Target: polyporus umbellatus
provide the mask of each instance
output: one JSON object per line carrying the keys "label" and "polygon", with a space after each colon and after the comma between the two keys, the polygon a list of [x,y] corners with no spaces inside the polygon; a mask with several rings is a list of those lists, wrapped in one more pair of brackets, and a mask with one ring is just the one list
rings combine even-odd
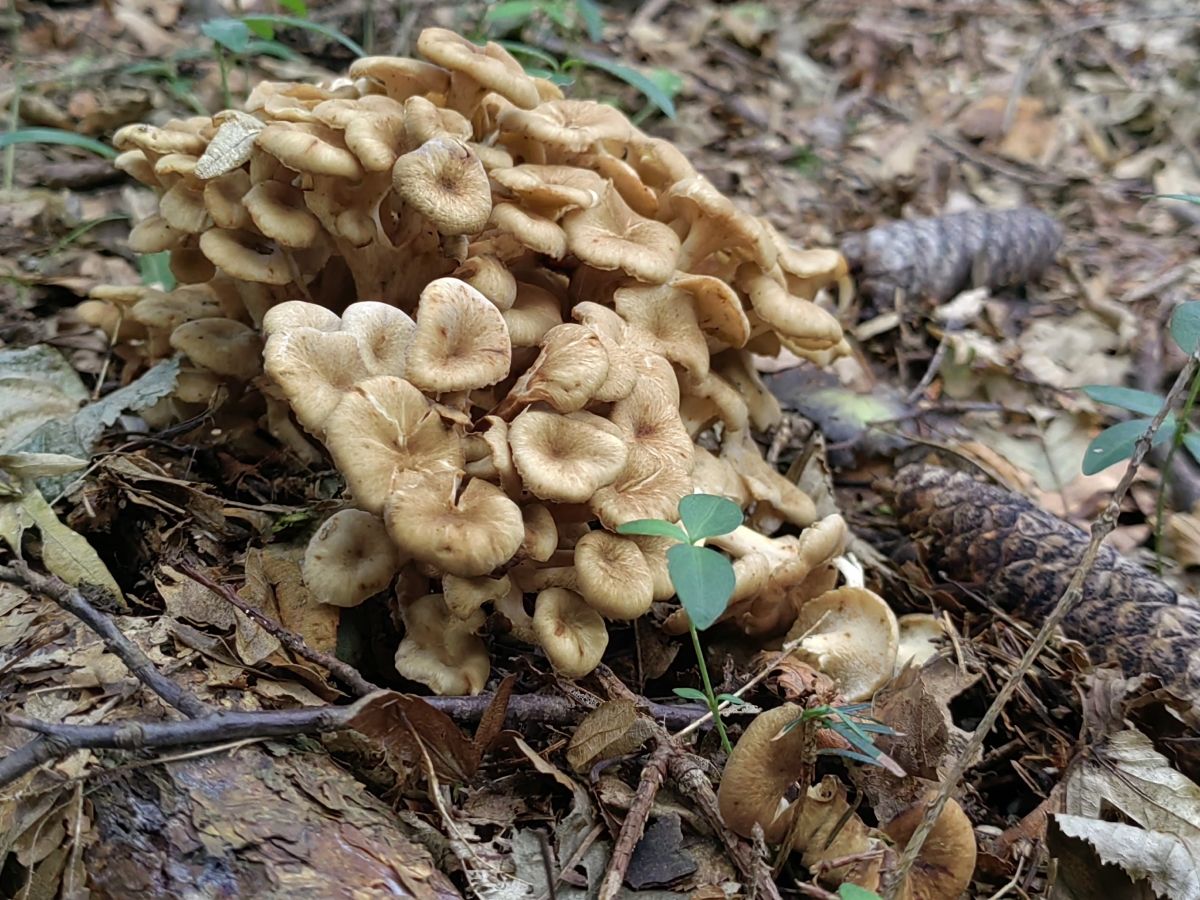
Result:
{"label": "polyporus umbellatus", "polygon": [[[502,46],[478,46],[444,29],[428,29],[417,41],[423,61],[374,57],[356,60],[347,76],[325,85],[261,82],[240,111],[121,129],[115,139],[121,169],[159,194],[158,212],[134,228],[129,245],[138,252],[168,251],[179,286],[169,292],[99,289],[80,313],[123,343],[125,359],[147,363],[178,350],[189,356],[188,379],[158,418],[186,417],[228,396],[307,462],[324,448],[346,480],[348,501],[361,513],[326,523],[305,561],[312,587],[329,603],[352,605],[406,560],[401,611],[412,632],[396,657],[403,673],[438,690],[481,690],[486,673],[475,636],[484,606],[510,619],[515,637],[540,644],[558,672],[576,677],[596,666],[606,641],[598,622],[636,618],[671,593],[662,539],[616,537],[615,528],[637,517],[675,518],[680,498],[697,490],[724,494],[748,511],[750,525],[770,533],[785,523],[813,534],[774,540],[745,528],[716,544],[735,556],[739,586],[728,619],[756,636],[785,634],[797,616],[793,588],[808,598],[833,585],[831,559],[845,548],[844,526],[837,517],[818,524],[811,499],[764,462],[748,430],[778,425],[781,409],[759,381],[750,353],[790,351],[821,362],[846,351],[837,319],[814,301],[821,291],[849,289],[846,263],[834,250],[794,251],[768,223],[736,208],[667,141],[647,136],[611,106],[567,98],[549,81],[530,77]],[[335,530],[352,521],[396,550],[353,581],[323,592],[343,564]],[[470,652],[471,678],[447,678],[456,654]],[[454,639],[431,646],[439,628]]]}

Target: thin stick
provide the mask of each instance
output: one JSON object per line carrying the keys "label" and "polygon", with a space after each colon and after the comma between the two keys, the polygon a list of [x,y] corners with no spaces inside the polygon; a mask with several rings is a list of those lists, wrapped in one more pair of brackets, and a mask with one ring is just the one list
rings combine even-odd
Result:
{"label": "thin stick", "polygon": [[637,789],[614,845],[610,861],[598,891],[598,900],[616,900],[621,891],[621,887],[636,847],[643,835],[655,799],[665,779],[670,758],[675,751],[670,743],[660,743],[644,764]]}
{"label": "thin stick", "polygon": [[165,702],[191,718],[206,716],[212,712],[211,707],[161,673],[144,653],[120,631],[110,617],[98,610],[77,590],[56,576],[45,576],[33,571],[22,561],[15,561],[9,566],[0,568],[0,581],[26,585],[38,593],[49,597],[60,607],[78,618],[101,638],[107,650],[119,658],[136,678]]}
{"label": "thin stick", "polygon": [[895,900],[933,827],[953,792],[1007,704],[1049,641],[1055,630],[1082,596],[1085,581],[1090,574],[1106,537],[1115,529],[1121,504],[1150,448],[1154,436],[1200,369],[1200,350],[1196,351],[1180,373],[1161,407],[1146,430],[1137,440],[1131,460],[1106,508],[1093,524],[1090,541],[1072,579],[1013,672],[1002,687],[943,780],[937,793],[901,855],[898,866],[886,876],[883,895],[888,900]]}

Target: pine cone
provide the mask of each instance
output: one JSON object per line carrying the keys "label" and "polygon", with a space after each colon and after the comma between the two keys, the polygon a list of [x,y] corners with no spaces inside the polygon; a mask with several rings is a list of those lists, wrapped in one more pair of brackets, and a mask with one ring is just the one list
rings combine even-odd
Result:
{"label": "pine cone", "polygon": [[1037,210],[1023,208],[1005,211],[975,211],[934,218],[896,222],[843,237],[840,248],[859,281],[861,292],[879,303],[888,303],[896,289],[942,302],[971,286],[994,288],[1019,285],[1035,279],[1051,263],[1063,237],[1055,221]]}
{"label": "pine cone", "polygon": [[[900,470],[893,481],[901,526],[918,543],[925,565],[933,575],[978,590],[1005,610],[1036,625],[1047,615],[1065,590],[1090,541],[1085,532],[1034,505],[1022,496],[976,481],[967,474],[931,466],[911,465]],[[1096,661],[1118,662],[1129,676],[1147,672],[1157,675],[1167,687],[1191,705],[1194,715],[1200,715],[1200,606],[1181,605],[1177,593],[1156,577],[1105,546],[1085,583],[1082,598],[1066,617],[1063,627],[1067,635],[1085,644]]]}

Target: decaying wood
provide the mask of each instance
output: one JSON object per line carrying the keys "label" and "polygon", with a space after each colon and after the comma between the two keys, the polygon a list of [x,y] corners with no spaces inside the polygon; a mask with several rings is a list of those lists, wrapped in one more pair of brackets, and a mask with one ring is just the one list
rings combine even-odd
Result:
{"label": "decaying wood", "polygon": [[[981,591],[999,606],[1031,622],[1039,623],[1062,595],[1088,545],[1088,534],[1014,493],[974,480],[969,474],[930,466],[907,466],[893,479],[901,524],[918,543],[927,567],[934,576]],[[1117,662],[1130,675],[1153,672],[1200,715],[1200,607],[1184,602],[1165,582],[1105,546],[1085,583],[1082,597],[1064,620],[1064,632],[1085,644],[1097,662]]]}
{"label": "decaying wood", "polygon": [[1055,221],[1035,209],[1023,208],[999,211],[979,210],[939,217],[890,223],[842,238],[840,247],[858,280],[862,293],[880,303],[889,303],[896,290],[942,302],[971,287],[1004,288],[1027,283],[1038,277],[1051,263],[1063,237]]}

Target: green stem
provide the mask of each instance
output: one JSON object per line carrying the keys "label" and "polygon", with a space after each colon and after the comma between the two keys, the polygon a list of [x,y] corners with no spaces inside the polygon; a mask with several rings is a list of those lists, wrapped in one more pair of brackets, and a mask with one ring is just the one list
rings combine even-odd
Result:
{"label": "green stem", "polygon": [[727,754],[732,752],[732,746],[724,727],[719,708],[719,704],[714,694],[697,630],[694,624],[689,621],[689,629],[703,684],[706,699],[719,735],[723,748]]}
{"label": "green stem", "polygon": [[1162,468],[1162,476],[1156,499],[1155,544],[1156,568],[1159,575],[1163,574],[1163,553],[1165,518],[1165,501],[1167,480],[1169,476],[1171,463],[1175,454],[1182,445],[1187,432],[1191,414],[1200,394],[1200,372],[1191,383],[1188,395],[1182,408],[1179,418],[1179,424],[1175,431],[1172,441]]}
{"label": "green stem", "polygon": [[219,43],[215,43],[214,46],[220,75],[223,103],[225,108],[232,108],[232,98],[229,86],[228,75],[228,63],[224,49]]}

